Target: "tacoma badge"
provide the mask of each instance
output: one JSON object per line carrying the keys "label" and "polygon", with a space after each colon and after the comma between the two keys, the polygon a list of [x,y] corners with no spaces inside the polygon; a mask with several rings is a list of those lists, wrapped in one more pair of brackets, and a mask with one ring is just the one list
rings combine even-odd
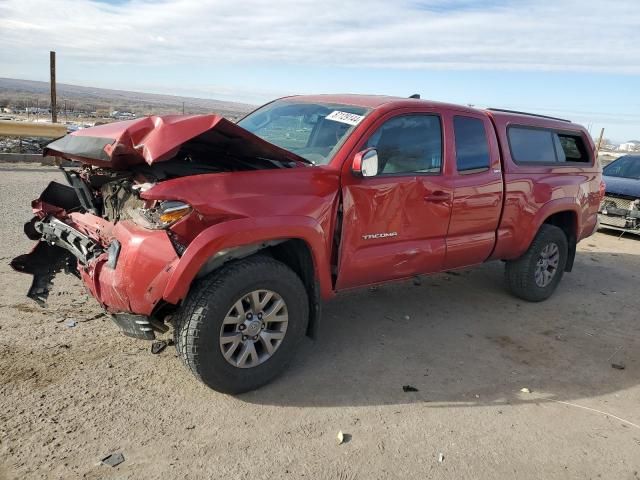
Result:
{"label": "tacoma badge", "polygon": [[399,234],[396,232],[383,232],[385,233],[367,234],[366,234],[361,237],[365,240],[377,239],[391,237],[395,237]]}

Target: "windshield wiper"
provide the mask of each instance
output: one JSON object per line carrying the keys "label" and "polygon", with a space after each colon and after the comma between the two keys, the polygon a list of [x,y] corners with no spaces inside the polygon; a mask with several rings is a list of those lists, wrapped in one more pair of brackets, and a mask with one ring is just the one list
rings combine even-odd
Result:
{"label": "windshield wiper", "polygon": [[273,159],[265,157],[254,157],[257,159],[266,161],[270,163],[278,168],[294,168],[296,164],[295,162],[291,161],[284,161],[276,159]]}

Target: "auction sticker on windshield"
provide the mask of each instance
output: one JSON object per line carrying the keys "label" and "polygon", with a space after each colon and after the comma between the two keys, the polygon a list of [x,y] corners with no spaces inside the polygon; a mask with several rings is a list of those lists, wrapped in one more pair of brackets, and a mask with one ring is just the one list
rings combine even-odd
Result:
{"label": "auction sticker on windshield", "polygon": [[364,117],[360,115],[355,114],[336,110],[331,113],[324,118],[335,121],[351,125],[358,125]]}

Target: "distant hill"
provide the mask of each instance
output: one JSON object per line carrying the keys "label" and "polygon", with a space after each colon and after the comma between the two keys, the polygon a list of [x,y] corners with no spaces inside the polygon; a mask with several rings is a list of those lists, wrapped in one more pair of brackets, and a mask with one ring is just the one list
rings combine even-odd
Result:
{"label": "distant hill", "polygon": [[[147,93],[97,88],[57,83],[57,100],[59,110],[63,109],[66,101],[67,110],[72,111],[128,111],[139,115],[181,113],[184,104],[185,113],[217,113],[230,118],[237,118],[252,110],[254,106],[246,104],[218,100]],[[39,106],[48,108],[50,102],[49,83],[45,82],[5,78],[0,78],[0,107],[24,108],[28,105],[32,107]]]}

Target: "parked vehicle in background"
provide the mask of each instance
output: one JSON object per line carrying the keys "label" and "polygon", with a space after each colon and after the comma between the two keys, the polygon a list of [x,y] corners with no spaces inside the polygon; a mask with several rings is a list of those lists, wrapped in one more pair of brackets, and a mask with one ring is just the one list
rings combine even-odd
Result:
{"label": "parked vehicle in background", "polygon": [[144,118],[77,131],[50,144],[44,153],[82,162],[79,168],[63,169],[70,186],[52,182],[33,205],[35,217],[24,226],[26,235],[37,242],[33,252],[13,259],[12,267],[35,276],[28,296],[44,305],[53,276],[63,268],[77,274],[126,335],[150,340],[173,324],[176,347],[185,363],[200,380],[218,391],[237,393],[260,387],[283,370],[305,333],[312,334],[320,323],[321,303],[341,291],[499,260],[505,261],[507,286],[514,295],[530,301],[543,301],[555,291],[565,271],[572,271],[577,243],[594,232],[604,188],[592,141],[585,128],[565,120],[495,109],[483,110],[436,102],[380,96],[322,95],[284,98],[261,107],[236,124],[215,116],[177,116]]}
{"label": "parked vehicle in background", "polygon": [[631,233],[640,234],[640,154],[632,154],[621,157],[604,167],[603,172],[606,189],[605,196],[599,210],[599,221],[602,228],[618,230]]}

